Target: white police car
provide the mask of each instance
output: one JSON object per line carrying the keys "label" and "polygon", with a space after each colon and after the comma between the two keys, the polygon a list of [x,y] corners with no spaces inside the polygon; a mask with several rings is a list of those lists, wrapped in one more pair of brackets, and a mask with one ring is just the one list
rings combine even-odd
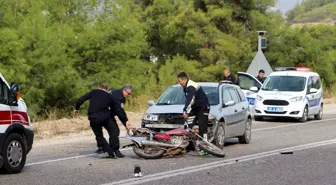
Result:
{"label": "white police car", "polygon": [[250,90],[257,91],[256,98],[254,102],[254,116],[255,120],[261,120],[265,117],[288,117],[300,119],[300,122],[306,122],[309,116],[313,116],[318,120],[322,119],[323,111],[323,91],[320,76],[314,72],[310,72],[310,68],[300,67],[284,67],[282,68],[276,68],[276,72],[271,73],[267,78],[259,91],[257,87],[252,87]]}

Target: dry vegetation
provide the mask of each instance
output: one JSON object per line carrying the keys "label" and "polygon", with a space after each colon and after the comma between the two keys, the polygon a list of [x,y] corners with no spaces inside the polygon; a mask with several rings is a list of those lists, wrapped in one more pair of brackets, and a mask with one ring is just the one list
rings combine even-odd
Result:
{"label": "dry vegetation", "polygon": [[[57,136],[64,136],[73,134],[77,134],[86,131],[90,131],[89,121],[88,121],[87,117],[83,116],[76,116],[78,117],[68,118],[64,118],[56,120],[51,120],[51,119],[44,121],[37,122],[33,122],[32,125],[35,131],[35,139],[39,140],[41,139],[45,139]],[[127,114],[131,123],[134,127],[140,127],[140,123],[143,113],[127,112]],[[117,118],[117,121],[120,129],[122,130],[125,128]]]}

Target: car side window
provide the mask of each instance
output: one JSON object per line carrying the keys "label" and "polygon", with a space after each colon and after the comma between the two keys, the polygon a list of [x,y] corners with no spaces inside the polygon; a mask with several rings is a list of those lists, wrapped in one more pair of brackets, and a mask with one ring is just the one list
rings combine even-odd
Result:
{"label": "car side window", "polygon": [[259,90],[261,87],[261,85],[253,78],[249,76],[243,75],[239,75],[238,77],[238,81],[240,88],[246,90],[250,90],[250,89],[252,86],[256,86]]}
{"label": "car side window", "polygon": [[316,88],[317,90],[320,89],[321,85],[319,77],[315,76],[313,77],[312,78],[312,88]]}
{"label": "car side window", "polygon": [[309,93],[311,88],[312,88],[313,83],[312,82],[312,78],[311,76],[308,80],[307,87],[307,95]]}
{"label": "car side window", "polygon": [[247,101],[247,99],[244,94],[243,91],[237,88],[236,90],[238,93],[240,97],[241,102]]}
{"label": "car side window", "polygon": [[1,80],[0,81],[0,103],[3,104],[8,104],[8,100],[9,90],[6,84]]}
{"label": "car side window", "polygon": [[239,103],[240,101],[240,99],[238,93],[234,88],[230,88],[229,91],[233,100],[235,103]]}
{"label": "car side window", "polygon": [[233,100],[231,96],[228,88],[223,88],[222,91],[222,95],[223,103],[226,103],[230,101],[234,101]]}

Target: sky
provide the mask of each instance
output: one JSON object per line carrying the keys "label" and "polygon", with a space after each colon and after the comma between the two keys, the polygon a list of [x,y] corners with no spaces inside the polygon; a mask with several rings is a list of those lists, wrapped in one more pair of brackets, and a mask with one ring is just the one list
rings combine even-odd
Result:
{"label": "sky", "polygon": [[301,2],[303,0],[277,0],[277,2],[275,6],[276,8],[281,9],[285,11],[287,11],[295,7],[296,4]]}

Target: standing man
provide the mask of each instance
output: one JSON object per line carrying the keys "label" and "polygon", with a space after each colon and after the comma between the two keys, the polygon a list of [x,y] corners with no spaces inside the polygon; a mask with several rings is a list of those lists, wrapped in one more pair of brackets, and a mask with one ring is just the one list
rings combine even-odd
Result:
{"label": "standing man", "polygon": [[225,79],[226,80],[230,81],[234,84],[238,84],[237,83],[235,76],[231,74],[230,70],[226,68],[226,70],[225,68],[223,72]]}
{"label": "standing man", "polygon": [[262,69],[260,69],[257,77],[256,78],[262,83],[264,83],[264,77],[265,71]]}
{"label": "standing man", "polygon": [[[120,143],[119,138],[120,130],[116,121],[115,116],[118,116],[119,119],[127,129],[128,128],[132,127],[128,120],[126,113],[125,114],[126,118],[120,118],[116,111],[111,109],[110,114],[111,120],[110,118],[108,126],[106,129],[108,132],[110,136],[110,147],[115,150],[115,152],[116,156],[120,158],[124,157],[124,155],[120,152],[119,147],[120,149]],[[125,84],[121,89],[112,90],[112,89],[108,92],[115,98],[117,102],[123,110],[125,113],[124,107],[125,101],[126,103],[126,98],[132,94],[133,90],[133,86],[129,84]],[[101,153],[103,152],[103,148],[97,143],[98,149],[95,153]],[[123,120],[125,121],[127,122],[123,122]]]}
{"label": "standing man", "polygon": [[[208,117],[210,109],[210,107],[208,99],[201,86],[197,83],[189,79],[186,73],[182,72],[177,75],[177,79],[179,83],[184,89],[185,94],[186,98],[185,105],[183,109],[183,116],[186,120],[188,117],[187,108],[191,107],[190,115],[195,115],[195,120],[199,121],[198,122],[199,128],[199,133],[201,137],[206,138],[208,122]],[[205,151],[201,150],[199,155],[206,155]]]}
{"label": "standing man", "polygon": [[103,135],[102,127],[107,128],[110,118],[110,110],[115,111],[118,117],[122,119],[125,124],[127,120],[126,114],[120,106],[120,105],[117,101],[112,95],[107,92],[107,84],[103,83],[105,84],[100,84],[99,88],[92,90],[78,99],[75,106],[75,113],[78,113],[81,105],[87,100],[90,100],[88,111],[88,118],[90,121],[90,126],[95,134],[97,143],[103,147],[103,151],[108,153],[110,158],[114,158],[115,157],[114,153],[114,149],[110,147]]}

